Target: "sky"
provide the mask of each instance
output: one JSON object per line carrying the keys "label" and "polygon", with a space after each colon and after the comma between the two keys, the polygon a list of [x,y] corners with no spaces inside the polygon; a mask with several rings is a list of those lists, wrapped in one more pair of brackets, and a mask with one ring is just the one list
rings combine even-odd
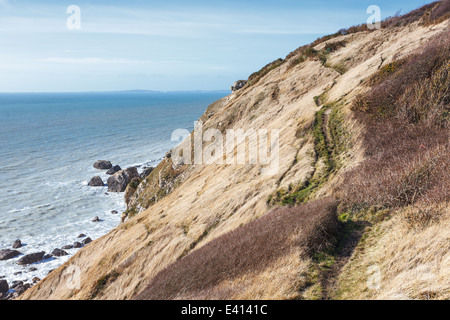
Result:
{"label": "sky", "polygon": [[[366,22],[370,15],[366,9],[371,5],[380,6],[382,19],[400,11],[405,13],[432,1],[400,0],[340,0],[264,0],[190,1],[114,0],[108,1],[66,0],[0,0],[0,92],[73,92],[139,90],[178,91],[201,90],[228,90],[235,80],[244,79],[271,61],[284,57],[299,46],[307,44],[324,35],[333,33],[342,28]],[[79,15],[68,7],[75,4],[79,9]]]}

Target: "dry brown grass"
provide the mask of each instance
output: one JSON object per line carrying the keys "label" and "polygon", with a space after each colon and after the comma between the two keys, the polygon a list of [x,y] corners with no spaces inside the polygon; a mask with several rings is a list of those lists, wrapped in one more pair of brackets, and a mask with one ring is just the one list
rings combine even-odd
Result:
{"label": "dry brown grass", "polygon": [[[153,278],[145,289],[135,298],[140,299],[171,299],[189,296],[198,296],[197,292],[203,292],[204,297],[209,297],[209,290],[218,291],[214,288],[224,281],[230,281],[265,269],[271,264],[283,257],[289,256],[297,248],[301,248],[303,253],[311,253],[325,248],[333,242],[333,236],[337,228],[336,203],[332,198],[325,198],[301,206],[289,208],[285,207],[276,209],[264,216],[248,224],[226,234],[212,241],[169,266]],[[230,296],[230,291],[227,294],[217,298],[224,299]]]}
{"label": "dry brown grass", "polygon": [[[339,277],[339,289],[334,298],[339,299],[415,299],[422,300],[437,299],[446,300],[450,299],[450,245],[448,239],[450,232],[450,202],[437,205],[426,204],[402,209],[390,220],[385,221],[369,231],[356,250],[356,252]],[[372,284],[369,277],[374,276],[373,267],[379,268],[380,274],[380,287],[368,287],[368,281]]]}
{"label": "dry brown grass", "polygon": [[[435,1],[403,15],[397,15],[384,19],[381,23],[381,28],[385,29],[389,29],[397,27],[403,27],[416,22],[423,20],[427,25],[434,24],[444,21],[445,19],[449,17],[450,9],[450,0],[445,0],[443,1]],[[343,29],[333,34],[324,36],[314,41],[310,46],[314,47],[322,43],[345,34],[346,35],[362,32],[372,32],[377,29],[369,29],[366,22],[358,25],[352,26],[346,29]],[[288,57],[289,59],[295,51]]]}
{"label": "dry brown grass", "polygon": [[450,34],[446,33],[440,35],[432,40],[422,49],[420,53],[390,64],[383,68],[376,74],[369,78],[368,85],[374,85],[369,91],[357,97],[352,110],[363,112],[375,117],[381,117],[406,116],[408,121],[417,123],[428,115],[436,114],[435,107],[443,109],[442,105],[448,104],[449,98],[449,91],[448,87],[450,80],[449,74],[450,54]]}

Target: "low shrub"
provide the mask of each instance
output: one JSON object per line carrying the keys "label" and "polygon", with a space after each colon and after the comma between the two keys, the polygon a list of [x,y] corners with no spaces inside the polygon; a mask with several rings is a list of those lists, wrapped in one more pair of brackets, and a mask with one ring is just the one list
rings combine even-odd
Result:
{"label": "low shrub", "polygon": [[374,85],[369,91],[358,96],[354,101],[353,108],[356,117],[365,127],[363,144],[366,149],[366,158],[361,165],[346,174],[343,189],[338,191],[343,202],[343,208],[363,208],[371,206],[386,207],[397,207],[408,206],[419,202],[436,203],[450,200],[450,144],[449,140],[450,84],[450,36],[447,32],[439,35],[426,44],[419,53],[388,65],[368,80]]}
{"label": "low shrub", "polygon": [[319,251],[334,243],[334,235],[338,226],[336,211],[336,201],[330,198],[325,198],[295,207],[286,207],[274,209],[264,216],[252,222],[209,242],[204,246],[185,256],[156,275],[135,299],[142,300],[147,299],[154,300],[173,299],[186,294],[207,290],[226,280],[230,281],[242,275],[264,269],[271,262],[292,252],[293,248],[303,247],[305,254],[312,256]]}
{"label": "low shrub", "polygon": [[436,23],[438,23],[447,19],[450,17],[450,0],[443,0],[432,9],[430,16],[430,21]]}
{"label": "low shrub", "polygon": [[271,71],[277,68],[283,64],[286,61],[280,58],[270,63],[265,66],[260,70],[250,75],[247,81],[247,86],[251,86],[257,84],[260,79],[266,75]]}
{"label": "low shrub", "polygon": [[[407,118],[410,122],[416,123],[438,113],[442,116],[446,116],[445,112],[448,108],[449,93],[448,86],[449,80],[448,75],[450,59],[450,34],[446,33],[435,38],[426,45],[419,54],[413,55],[403,60],[391,63],[369,79],[368,83],[374,85],[369,91],[358,96],[353,103],[353,110],[363,112],[375,117],[389,118],[402,116]],[[436,108],[440,109],[437,113]]]}
{"label": "low shrub", "polygon": [[414,204],[420,201],[435,203],[442,201],[448,201],[450,197],[450,152],[449,133],[447,129],[431,128],[421,125],[406,125],[399,121],[385,121],[381,123],[372,119],[366,119],[366,131],[364,142],[366,149],[366,159],[362,164],[346,173],[343,184],[341,189],[337,191],[342,202],[344,211],[354,207],[361,209],[372,206],[385,207],[399,207]]}

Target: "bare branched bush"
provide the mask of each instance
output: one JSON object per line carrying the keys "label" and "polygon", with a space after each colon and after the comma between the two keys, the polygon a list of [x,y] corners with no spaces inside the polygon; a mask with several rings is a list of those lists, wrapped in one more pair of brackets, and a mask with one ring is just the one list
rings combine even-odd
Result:
{"label": "bare branched bush", "polygon": [[422,49],[421,53],[413,55],[397,63],[392,63],[392,68],[382,69],[376,74],[369,78],[369,84],[375,85],[368,92],[358,96],[353,105],[353,111],[362,111],[376,117],[391,117],[398,116],[399,112],[408,117],[410,121],[415,122],[426,118],[429,113],[436,113],[435,107],[442,109],[444,104],[448,104],[449,95],[448,84],[448,66],[450,62],[450,34],[444,33],[433,39]]}
{"label": "bare branched bush", "polygon": [[382,28],[386,28],[403,27],[407,25],[421,20],[422,19],[426,18],[439,3],[439,1],[436,1],[429,4],[423,6],[406,14],[392,17],[388,18],[382,22]]}
{"label": "bare branched bush", "polygon": [[398,116],[409,122],[417,123],[423,120],[428,122],[429,126],[445,127],[448,123],[448,119],[450,111],[450,59],[449,61],[436,71],[431,77],[417,81],[416,83],[405,89],[405,92],[399,97],[398,104]]}
{"label": "bare branched bush", "polygon": [[447,201],[450,197],[450,152],[449,133],[447,129],[430,128],[424,125],[406,125],[399,121],[385,121],[381,123],[372,119],[367,119],[366,127],[367,131],[365,141],[367,152],[367,158],[361,165],[347,173],[345,177],[344,186],[340,191],[340,196],[346,209],[353,206],[362,207],[378,206],[383,207],[398,207],[413,204],[419,201],[432,202]]}
{"label": "bare branched bush", "polygon": [[246,225],[236,229],[208,243],[169,266],[154,277],[143,291],[135,298],[140,299],[155,299],[160,300],[171,299],[211,289],[225,280],[231,280],[248,273],[263,270],[273,261],[289,254],[296,248],[303,248],[303,252],[311,254],[326,247],[334,242],[334,235],[337,229],[336,202],[330,198],[326,198],[295,207],[284,207],[275,209],[264,216]]}
{"label": "bare branched bush", "polygon": [[367,93],[360,95],[355,99],[353,107],[357,119],[365,124],[366,131],[363,144],[366,148],[366,160],[357,168],[347,173],[345,186],[340,193],[346,208],[372,206],[398,207],[411,205],[419,202],[436,203],[449,200],[450,194],[450,136],[449,128],[450,98],[450,34],[444,33],[434,38],[419,52],[396,64],[392,64],[388,68],[371,77],[369,83],[374,85]]}
{"label": "bare branched bush", "polygon": [[430,17],[432,21],[438,20],[442,20],[442,18],[448,18],[450,13],[450,0],[443,0],[439,5],[435,7],[431,13],[431,15]]}

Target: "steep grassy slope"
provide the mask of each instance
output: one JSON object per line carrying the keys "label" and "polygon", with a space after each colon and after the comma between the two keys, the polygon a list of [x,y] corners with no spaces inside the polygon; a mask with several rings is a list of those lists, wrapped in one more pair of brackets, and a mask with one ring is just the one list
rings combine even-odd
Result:
{"label": "steep grassy slope", "polygon": [[[177,161],[180,151],[189,149],[185,141],[166,158],[138,188],[130,203],[122,225],[81,250],[65,264],[24,294],[23,299],[96,299],[167,298],[266,298],[281,299],[419,297],[412,282],[406,290],[389,283],[389,290],[373,294],[364,286],[367,266],[374,260],[386,278],[400,282],[410,264],[399,264],[393,274],[389,270],[396,261],[406,261],[415,255],[425,261],[432,255],[440,255],[443,259],[439,270],[445,270],[439,286],[429,291],[431,297],[446,297],[448,261],[443,250],[448,241],[442,233],[448,225],[448,215],[445,210],[446,195],[434,201],[433,207],[420,203],[425,209],[438,208],[440,219],[431,219],[430,225],[401,229],[402,213],[414,220],[417,215],[416,201],[404,201],[400,204],[378,202],[376,184],[370,189],[365,188],[372,177],[358,177],[359,172],[367,174],[372,160],[381,166],[385,154],[376,152],[376,148],[384,149],[384,144],[370,144],[370,129],[385,124],[394,128],[412,128],[411,132],[420,133],[413,124],[398,126],[368,111],[378,107],[357,109],[358,101],[364,101],[373,86],[391,80],[390,69],[420,50],[435,35],[449,33],[446,12],[435,14],[441,5],[435,3],[418,13],[406,16],[408,23],[386,21],[387,27],[380,30],[368,31],[356,26],[345,35],[337,34],[295,51],[283,60],[277,60],[251,76],[248,86],[209,106],[202,118],[203,129],[214,128],[224,132],[228,129],[279,129],[279,170],[273,175],[263,175],[265,165],[191,165]],[[448,163],[448,150],[441,149],[448,134],[448,126],[434,127],[439,138],[432,150],[444,150],[439,160],[439,168]],[[80,288],[67,287],[69,265],[82,269]],[[329,228],[330,214],[335,212],[333,200],[325,200],[329,196],[339,199],[340,226]],[[322,243],[314,235],[321,231],[329,233],[319,238],[334,246],[315,248],[313,244]],[[413,251],[424,237],[432,237],[429,247]],[[368,190],[367,203],[359,198],[358,188]],[[401,234],[405,243],[392,242],[393,234]],[[430,184],[427,190],[442,190],[444,184]],[[408,165],[414,166],[421,159],[408,156]],[[204,262],[201,276],[197,272],[199,256]],[[434,70],[419,82],[440,75]],[[394,254],[399,248],[406,248],[404,256]],[[227,258],[237,264],[217,264]],[[298,205],[291,208],[275,209],[280,205]],[[358,282],[359,286],[354,292],[349,284]],[[262,245],[264,232],[269,245]],[[439,106],[448,104],[448,94]],[[415,148],[420,139],[410,140]],[[430,23],[432,15],[437,15],[435,23]],[[334,281],[345,264],[338,282]],[[392,255],[382,255],[386,248]],[[274,225],[269,223],[273,219],[279,222]],[[183,273],[191,275],[184,280]]]}

